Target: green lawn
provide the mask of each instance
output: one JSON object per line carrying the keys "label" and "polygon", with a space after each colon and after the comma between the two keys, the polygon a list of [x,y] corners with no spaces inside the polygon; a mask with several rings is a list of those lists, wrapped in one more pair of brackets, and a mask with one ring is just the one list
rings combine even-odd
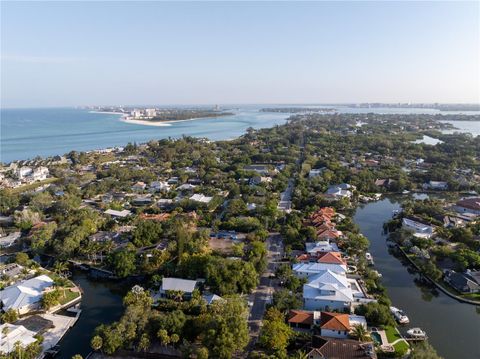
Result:
{"label": "green lawn", "polygon": [[396,353],[406,353],[409,348],[409,344],[406,341],[402,340],[395,344],[394,347]]}
{"label": "green lawn", "polygon": [[402,338],[396,327],[390,326],[386,326],[384,329],[386,333],[387,338],[390,344],[391,343],[395,341],[395,340],[400,339]]}
{"label": "green lawn", "polygon": [[60,290],[61,294],[60,298],[59,299],[60,304],[63,305],[67,303],[80,296],[80,293],[76,292],[74,292],[69,289],[63,290],[64,289]]}
{"label": "green lawn", "polygon": [[476,300],[480,301],[480,293],[469,293],[471,294],[466,294],[460,295],[463,297],[467,299]]}
{"label": "green lawn", "polygon": [[[399,339],[403,339],[396,327],[390,326],[386,326],[384,329],[389,343],[391,343]],[[398,355],[402,355],[406,353],[409,348],[409,344],[404,340],[402,340],[393,345],[395,351]]]}

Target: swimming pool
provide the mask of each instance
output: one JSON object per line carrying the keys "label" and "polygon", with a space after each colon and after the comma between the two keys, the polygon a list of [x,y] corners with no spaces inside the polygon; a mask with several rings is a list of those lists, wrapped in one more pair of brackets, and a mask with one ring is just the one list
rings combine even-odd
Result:
{"label": "swimming pool", "polygon": [[380,334],[377,332],[371,332],[371,336],[373,340],[376,344],[382,345],[383,344],[382,341]]}

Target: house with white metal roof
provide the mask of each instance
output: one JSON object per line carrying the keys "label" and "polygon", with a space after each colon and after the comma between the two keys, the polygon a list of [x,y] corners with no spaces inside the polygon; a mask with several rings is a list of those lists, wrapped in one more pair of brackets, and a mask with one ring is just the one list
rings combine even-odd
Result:
{"label": "house with white metal roof", "polygon": [[27,329],[21,325],[16,325],[8,323],[0,324],[0,353],[7,354],[11,353],[15,348],[15,344],[18,342],[24,348],[38,340],[34,337],[36,333]]}
{"label": "house with white metal roof", "polygon": [[297,263],[292,266],[292,269],[295,275],[300,278],[308,278],[320,273],[323,271],[328,270],[341,275],[346,275],[347,270],[347,266],[344,264],[330,263],[309,262],[305,263]]}
{"label": "house with white metal roof", "polygon": [[46,289],[52,287],[54,282],[51,278],[46,275],[41,275],[34,278],[24,281],[19,282],[13,285],[7,287],[0,292],[0,302],[2,306],[2,310],[6,311],[10,309],[16,310],[21,315],[40,308],[41,300]]}
{"label": "house with white metal roof", "polygon": [[168,278],[163,278],[161,287],[160,288],[160,295],[163,299],[168,296],[169,292],[182,292],[185,298],[190,298],[193,292],[197,286],[198,282],[194,280],[190,280],[177,278],[166,277]]}

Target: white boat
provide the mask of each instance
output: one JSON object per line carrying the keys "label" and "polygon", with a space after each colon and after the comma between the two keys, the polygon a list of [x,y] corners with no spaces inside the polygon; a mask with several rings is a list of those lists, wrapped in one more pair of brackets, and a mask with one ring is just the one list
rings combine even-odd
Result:
{"label": "white boat", "polygon": [[399,309],[395,307],[391,306],[390,309],[391,312],[394,317],[399,324],[407,324],[409,323],[409,319],[402,310]]}
{"label": "white boat", "polygon": [[427,339],[426,332],[419,328],[413,328],[408,330],[407,329],[407,333],[411,338],[416,339]]}
{"label": "white boat", "polygon": [[374,265],[373,256],[372,257],[371,253],[367,252],[365,255],[367,262],[370,265]]}
{"label": "white boat", "polygon": [[406,190],[405,190],[401,192],[403,193],[401,194],[405,195],[410,193],[410,191]]}

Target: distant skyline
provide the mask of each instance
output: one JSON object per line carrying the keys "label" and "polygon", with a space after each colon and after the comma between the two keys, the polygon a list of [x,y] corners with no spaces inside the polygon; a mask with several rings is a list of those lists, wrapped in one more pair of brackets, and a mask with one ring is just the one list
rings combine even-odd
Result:
{"label": "distant skyline", "polygon": [[1,1],[1,108],[146,104],[167,105],[347,103],[369,102],[480,103],[480,2],[148,2],[19,2]]}

